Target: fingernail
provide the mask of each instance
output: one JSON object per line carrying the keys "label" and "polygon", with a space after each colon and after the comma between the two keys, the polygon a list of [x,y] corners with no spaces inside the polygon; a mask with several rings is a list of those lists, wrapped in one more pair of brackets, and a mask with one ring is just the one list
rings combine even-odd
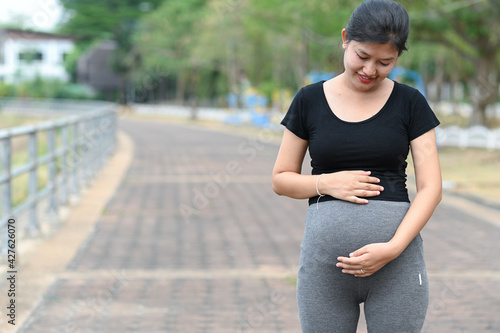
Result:
{"label": "fingernail", "polygon": [[349,257],[351,257],[355,254],[351,253],[350,252]]}

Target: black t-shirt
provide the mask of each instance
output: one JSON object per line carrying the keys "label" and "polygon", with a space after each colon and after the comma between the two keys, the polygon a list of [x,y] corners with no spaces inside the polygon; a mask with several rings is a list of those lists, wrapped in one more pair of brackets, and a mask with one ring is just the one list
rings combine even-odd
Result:
{"label": "black t-shirt", "polygon": [[[298,137],[308,141],[312,170],[312,175],[351,170],[359,170],[372,171],[371,175],[380,179],[380,184],[384,189],[379,196],[367,198],[371,200],[402,201],[409,202],[408,193],[406,186],[406,175],[407,159],[410,141],[439,125],[439,121],[429,106],[423,95],[417,90],[407,85],[394,82],[394,87],[389,98],[386,103],[378,113],[368,119],[358,122],[347,122],[340,119],[333,113],[328,104],[323,88],[323,81],[304,87],[299,91],[292,102],[288,111],[281,123]],[[318,196],[309,199],[309,204],[316,203]],[[330,196],[325,196],[321,200],[335,200]]]}

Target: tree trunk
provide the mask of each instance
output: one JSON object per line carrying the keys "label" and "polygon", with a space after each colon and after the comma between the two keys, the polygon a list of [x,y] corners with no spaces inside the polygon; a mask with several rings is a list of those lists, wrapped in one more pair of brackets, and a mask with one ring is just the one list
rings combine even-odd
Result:
{"label": "tree trunk", "polygon": [[167,78],[163,76],[160,76],[159,87],[158,86],[159,94],[159,99],[160,101],[164,101],[167,100],[166,94],[167,94],[166,84],[166,80]]}
{"label": "tree trunk", "polygon": [[198,91],[198,87],[200,79],[199,70],[198,66],[193,66],[192,73],[191,71],[190,89],[191,119],[193,120],[197,120],[198,116],[198,108],[199,104]]}
{"label": "tree trunk", "polygon": [[477,102],[473,102],[473,112],[471,116],[469,125],[471,126],[475,126],[479,125],[483,126],[487,126],[486,115],[486,108],[487,104]]}
{"label": "tree trunk", "polygon": [[444,59],[443,55],[439,54],[438,54],[435,60],[436,61],[436,65],[435,80],[436,90],[435,101],[439,102],[440,101],[442,100],[442,89],[444,78]]}
{"label": "tree trunk", "polygon": [[177,79],[176,96],[176,100],[177,104],[182,105],[184,105],[184,100],[186,89],[187,79],[187,75],[185,71],[181,70]]}
{"label": "tree trunk", "polygon": [[490,104],[494,103],[498,99],[499,82],[498,67],[495,53],[487,55],[478,62],[478,68],[475,80],[475,85],[471,91],[472,95],[471,97],[473,109],[473,113],[470,120],[470,126],[477,125],[489,126],[486,115],[486,107]]}
{"label": "tree trunk", "polygon": [[229,91],[234,94],[238,94],[239,91],[238,86],[238,71],[235,50],[235,46],[233,41],[229,41],[226,48],[227,68],[227,75],[228,79]]}
{"label": "tree trunk", "polygon": [[305,28],[301,28],[301,40],[300,57],[301,77],[301,81],[305,81],[304,80],[308,72],[309,64],[309,45],[307,36]]}
{"label": "tree trunk", "polygon": [[457,89],[459,89],[460,82],[459,81],[459,77],[457,73],[456,72],[452,72],[450,77],[451,93],[450,98],[451,96],[452,110],[453,114],[458,114],[458,107],[459,101],[461,97],[457,96]]}

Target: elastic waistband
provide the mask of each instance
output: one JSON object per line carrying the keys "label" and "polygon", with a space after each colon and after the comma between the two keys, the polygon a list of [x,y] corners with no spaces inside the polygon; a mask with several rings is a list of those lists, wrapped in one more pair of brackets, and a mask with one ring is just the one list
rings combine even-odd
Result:
{"label": "elastic waistband", "polygon": [[[411,203],[407,195],[405,198],[395,198],[384,196],[380,195],[375,197],[366,198],[370,201],[372,200],[377,201],[385,201],[398,202],[402,202]],[[343,201],[339,199],[328,195],[327,195],[320,197],[318,196],[312,197],[308,199],[309,206],[310,205],[328,201]]]}

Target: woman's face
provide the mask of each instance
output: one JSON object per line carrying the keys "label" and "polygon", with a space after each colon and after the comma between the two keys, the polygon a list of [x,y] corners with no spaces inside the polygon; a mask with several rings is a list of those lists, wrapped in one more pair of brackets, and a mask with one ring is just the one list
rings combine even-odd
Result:
{"label": "woman's face", "polygon": [[343,39],[343,47],[345,51],[344,58],[345,73],[349,79],[349,81],[356,90],[365,91],[371,91],[377,88],[382,81],[386,78],[392,70],[398,58],[398,49],[389,43],[384,44],[350,41],[346,41],[345,29],[342,33]]}

